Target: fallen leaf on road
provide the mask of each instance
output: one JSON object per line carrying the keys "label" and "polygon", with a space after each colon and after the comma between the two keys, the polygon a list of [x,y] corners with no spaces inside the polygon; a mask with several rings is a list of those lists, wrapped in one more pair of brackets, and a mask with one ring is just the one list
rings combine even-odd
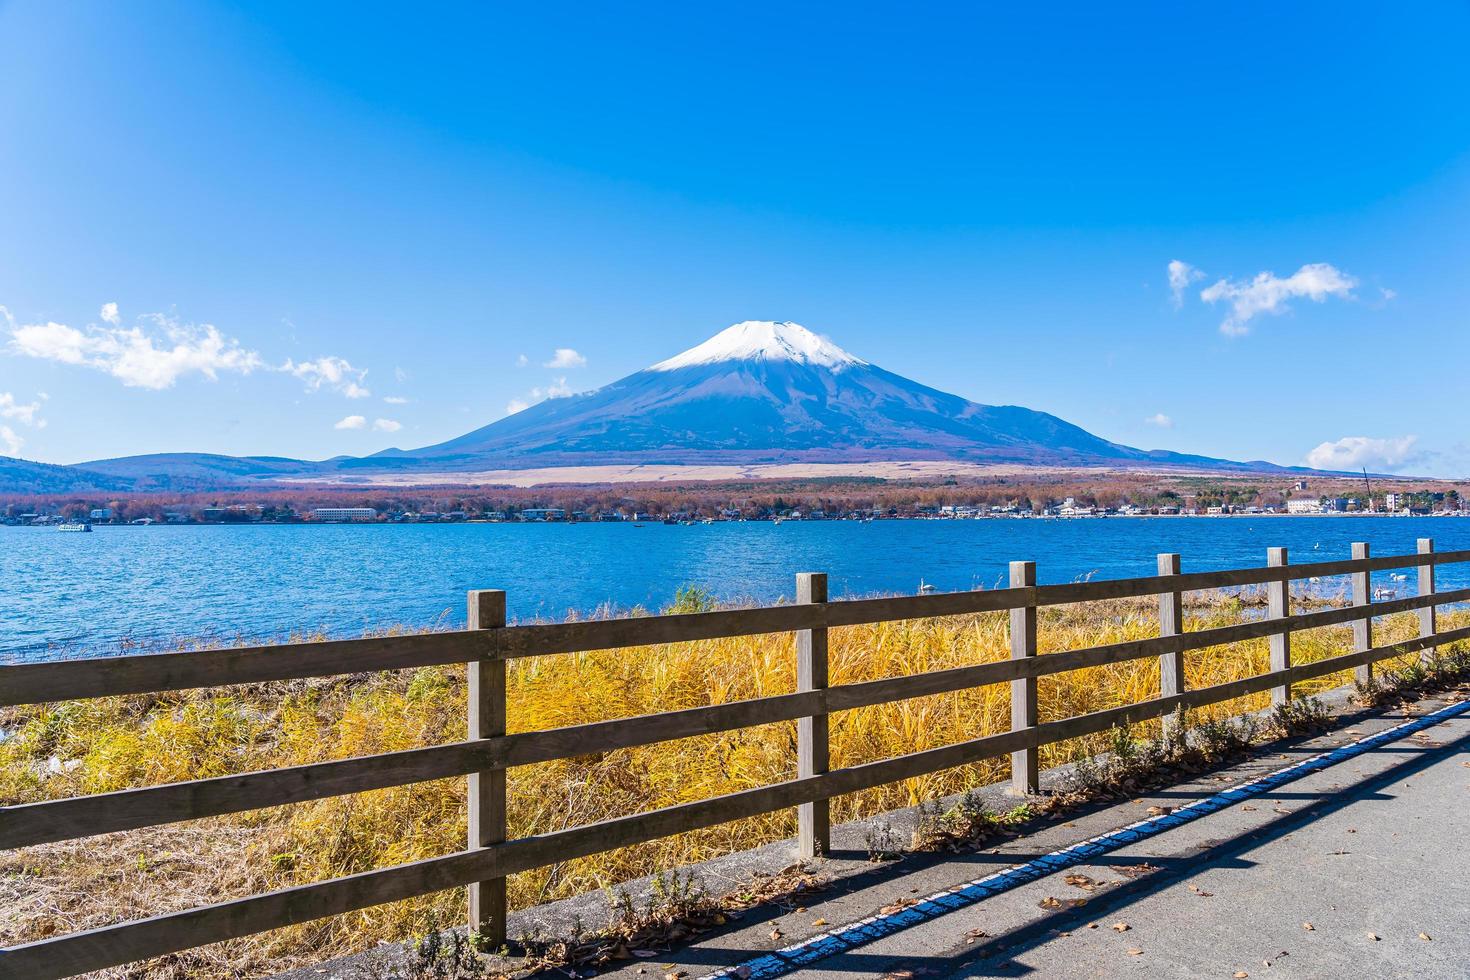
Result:
{"label": "fallen leaf on road", "polygon": [[1372,932],[1368,932],[1366,935],[1370,940],[1375,942],[1380,941],[1380,937],[1376,934]]}
{"label": "fallen leaf on road", "polygon": [[1131,956],[1137,956],[1143,954],[1143,950],[1136,948],[1132,948],[1127,950],[1127,954]]}
{"label": "fallen leaf on road", "polygon": [[1094,922],[1095,923],[1089,923],[1087,926],[1088,929],[1094,929],[1098,928],[1098,924]]}
{"label": "fallen leaf on road", "polygon": [[1128,923],[1120,921],[1112,926],[1113,930],[1120,933],[1128,931],[1132,928]]}
{"label": "fallen leaf on road", "polygon": [[1258,808],[1254,806],[1250,805],[1245,805],[1241,807],[1243,811],[1252,812],[1256,811]]}
{"label": "fallen leaf on road", "polygon": [[1147,808],[1146,813],[1152,816],[1166,815],[1174,812],[1172,807],[1154,805]]}
{"label": "fallen leaf on road", "polygon": [[1310,922],[1304,922],[1301,927],[1306,931],[1314,931],[1314,925]]}
{"label": "fallen leaf on road", "polygon": [[1418,938],[1425,941],[1431,941],[1431,937],[1426,933],[1421,931],[1418,935]]}
{"label": "fallen leaf on road", "polygon": [[779,940],[784,935],[780,929],[773,929],[770,934],[770,938],[773,940]]}
{"label": "fallen leaf on road", "polygon": [[1065,876],[1064,880],[1067,884],[1081,889],[1090,891],[1096,887],[1098,883],[1088,876],[1080,874],[1073,873]]}
{"label": "fallen leaf on road", "polygon": [[829,923],[823,918],[818,918],[812,922],[812,927],[819,927],[827,925]]}
{"label": "fallen leaf on road", "polygon": [[1236,971],[1232,976],[1238,980],[1246,980],[1249,976],[1248,972],[1241,970],[1243,971]]}

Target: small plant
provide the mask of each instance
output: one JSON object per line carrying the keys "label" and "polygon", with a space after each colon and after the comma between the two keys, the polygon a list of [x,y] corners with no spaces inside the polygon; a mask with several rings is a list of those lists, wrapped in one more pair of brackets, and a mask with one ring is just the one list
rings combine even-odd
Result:
{"label": "small plant", "polygon": [[1268,728],[1283,736],[1290,736],[1315,732],[1326,728],[1330,720],[1330,713],[1326,706],[1317,698],[1305,697],[1278,704],[1273,707],[1267,724]]}
{"label": "small plant", "polygon": [[865,835],[865,842],[869,861],[876,862],[895,860],[902,856],[901,839],[887,820],[880,820],[871,825]]}

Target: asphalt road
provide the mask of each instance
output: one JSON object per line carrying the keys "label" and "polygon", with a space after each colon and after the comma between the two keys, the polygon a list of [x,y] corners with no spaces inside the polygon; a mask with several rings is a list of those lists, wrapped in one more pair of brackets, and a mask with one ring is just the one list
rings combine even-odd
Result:
{"label": "asphalt road", "polygon": [[[1004,892],[781,972],[808,980],[848,978],[1109,977],[1464,977],[1470,974],[1470,783],[1470,713],[1399,738],[1255,797]],[[773,951],[854,923],[1140,820],[1151,806],[1176,808],[1442,707],[1429,701],[1406,712],[1395,711],[1175,788],[1087,814],[989,851],[897,865],[811,899],[811,905],[777,912],[683,950],[616,971],[631,978],[680,974],[692,978],[745,965],[759,978]]]}

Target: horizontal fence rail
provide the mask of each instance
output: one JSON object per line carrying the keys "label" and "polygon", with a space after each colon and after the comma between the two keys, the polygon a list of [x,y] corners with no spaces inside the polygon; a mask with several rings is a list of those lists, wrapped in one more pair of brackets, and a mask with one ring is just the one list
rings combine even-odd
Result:
{"label": "horizontal fence rail", "polygon": [[[827,602],[824,583],[796,605],[555,624],[504,625],[504,593],[472,592],[471,629],[453,632],[30,664],[0,667],[0,706],[25,704],[469,663],[475,709],[465,742],[0,808],[0,848],[16,848],[453,777],[470,777],[471,839],[461,852],[174,913],[68,934],[0,951],[0,977],[63,977],[455,887],[471,888],[471,924],[494,945],[504,940],[506,875],[790,807],[802,807],[800,849],[807,858],[828,849],[827,802],[833,797],[1010,754],[1017,789],[1035,792],[1034,759],[1042,746],[1253,694],[1288,694],[1295,683],[1353,668],[1362,678],[1379,661],[1417,652],[1427,659],[1450,643],[1470,639],[1470,626],[1437,632],[1436,608],[1470,601],[1470,589],[1434,591],[1435,566],[1470,561],[1470,550],[1438,553],[1422,538],[1416,555],[1371,558],[1366,545],[1354,545],[1354,559],[1290,566],[1280,548],[1265,567],[1040,586],[1022,562],[1006,589]],[[504,734],[504,662],[514,658],[785,632],[802,636],[809,675],[793,693],[546,730]],[[794,780],[521,839],[504,840],[505,770],[580,755],[590,744],[607,751],[774,723],[797,721],[801,772]],[[844,626],[985,612],[1012,613],[1012,660],[826,687],[825,630]],[[835,712],[1002,683],[1012,684],[1013,721],[1011,731],[826,772],[826,718]],[[1228,626],[1189,631],[1174,613],[1160,618],[1162,636],[1037,655],[1033,612],[1040,607],[1122,598],[1159,597],[1161,611],[1175,609],[1183,593],[1256,585],[1275,587],[1270,616]],[[1035,680],[1043,676],[1146,658],[1160,659],[1160,697],[1059,720],[1035,723]],[[1263,637],[1273,641],[1270,671],[1206,688],[1184,690],[1179,658],[1186,653]],[[1292,581],[1352,575],[1354,605],[1293,614],[1282,595]],[[1354,651],[1309,663],[1291,664],[1289,640],[1292,632],[1348,624],[1354,627]],[[1419,595],[1374,602],[1369,587],[1373,571],[1417,567]],[[1373,618],[1408,611],[1418,614],[1420,636],[1394,645],[1371,645]],[[1163,555],[1159,569],[1179,569],[1178,555]]]}

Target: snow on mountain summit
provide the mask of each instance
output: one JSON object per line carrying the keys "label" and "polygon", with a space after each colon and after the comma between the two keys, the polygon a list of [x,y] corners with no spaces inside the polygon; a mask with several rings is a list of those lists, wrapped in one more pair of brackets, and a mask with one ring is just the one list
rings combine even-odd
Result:
{"label": "snow on mountain summit", "polygon": [[728,361],[790,361],[838,370],[866,363],[799,324],[789,322],[745,321],[730,326],[703,343],[652,366],[650,371],[667,371]]}

